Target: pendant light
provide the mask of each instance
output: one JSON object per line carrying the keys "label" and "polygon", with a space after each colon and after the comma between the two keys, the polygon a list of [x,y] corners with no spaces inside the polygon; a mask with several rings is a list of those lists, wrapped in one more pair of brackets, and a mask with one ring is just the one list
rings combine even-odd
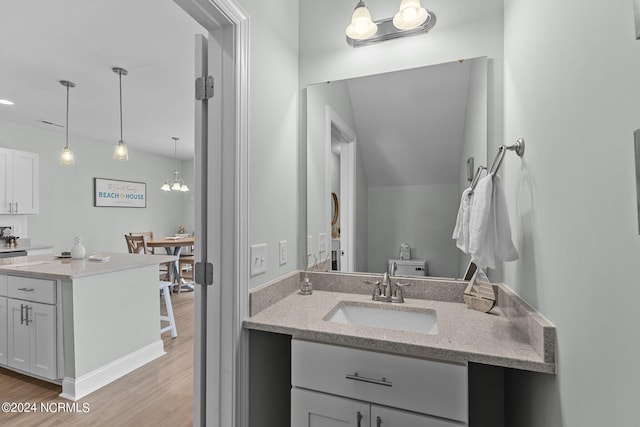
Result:
{"label": "pendant light", "polygon": [[360,0],[357,4],[352,15],[352,20],[350,25],[345,30],[347,36],[355,40],[360,40],[368,38],[375,34],[377,31],[377,25],[372,21],[370,12],[362,0]]}
{"label": "pendant light", "polygon": [[114,149],[113,156],[113,160],[128,160],[128,150],[123,138],[122,111],[122,76],[128,74],[127,70],[119,67],[115,67],[111,69],[115,73],[119,75],[119,86],[120,90],[119,94],[120,102],[119,106],[120,108],[120,139],[118,143]]}
{"label": "pendant light", "polygon": [[62,151],[60,158],[60,165],[71,166],[75,164],[75,160],[73,152],[69,146],[68,134],[69,118],[69,88],[75,87],[75,83],[61,79],[60,84],[66,87],[66,121],[65,132],[66,130],[65,146]]}
{"label": "pendant light", "polygon": [[[184,182],[184,180],[178,178],[179,172],[176,167],[173,173],[173,181],[170,186],[170,180],[166,180],[164,184],[162,185],[161,190],[169,192],[170,191],[175,191],[188,192],[189,190],[188,186]],[[177,137],[172,137],[174,144],[174,158],[177,164],[177,141],[180,139]]]}

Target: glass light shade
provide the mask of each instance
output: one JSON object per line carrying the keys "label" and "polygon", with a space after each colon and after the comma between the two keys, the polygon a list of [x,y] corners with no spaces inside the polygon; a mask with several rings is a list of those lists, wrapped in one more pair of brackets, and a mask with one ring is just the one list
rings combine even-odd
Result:
{"label": "glass light shade", "polygon": [[171,190],[174,191],[179,191],[181,187],[180,183],[178,181],[174,181],[171,187]]}
{"label": "glass light shade", "polygon": [[128,160],[128,150],[126,145],[123,141],[119,141],[117,146],[115,147],[113,155],[113,159],[116,160]]}
{"label": "glass light shade", "polygon": [[189,190],[189,189],[186,184],[182,183],[181,188],[180,186],[180,191],[183,192],[188,192]]}
{"label": "glass light shade", "polygon": [[63,165],[75,165],[75,160],[74,155],[72,151],[69,147],[64,147],[61,154],[60,159],[60,164]]}
{"label": "glass light shade", "polygon": [[161,190],[164,191],[171,191],[171,188],[170,188],[168,180],[162,185]]}
{"label": "glass light shade", "polygon": [[370,37],[377,32],[377,25],[372,21],[370,13],[367,7],[361,1],[353,12],[351,24],[345,30],[347,36],[355,40],[362,40]]}
{"label": "glass light shade", "polygon": [[393,23],[396,28],[403,30],[408,30],[413,29],[424,23],[428,16],[428,12],[425,8],[421,7],[420,0],[402,0],[399,10],[394,16]]}

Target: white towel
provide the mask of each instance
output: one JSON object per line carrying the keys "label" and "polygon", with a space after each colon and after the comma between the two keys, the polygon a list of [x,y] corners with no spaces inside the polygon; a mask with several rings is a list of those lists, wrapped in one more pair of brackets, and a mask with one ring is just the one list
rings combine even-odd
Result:
{"label": "white towel", "polygon": [[503,261],[512,261],[518,259],[518,253],[512,242],[506,201],[500,175],[492,174],[479,181],[476,187],[471,204],[469,227],[469,250],[473,262],[482,267],[495,268],[496,260]]}
{"label": "white towel", "polygon": [[454,229],[452,238],[456,240],[456,246],[465,253],[469,253],[469,226],[470,210],[472,194],[471,189],[468,188],[463,191],[458,213],[455,227]]}

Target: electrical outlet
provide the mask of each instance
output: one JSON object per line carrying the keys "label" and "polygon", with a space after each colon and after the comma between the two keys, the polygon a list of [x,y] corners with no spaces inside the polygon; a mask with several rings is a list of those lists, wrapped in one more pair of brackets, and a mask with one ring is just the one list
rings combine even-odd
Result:
{"label": "electrical outlet", "polygon": [[265,273],[267,269],[267,244],[257,244],[255,245],[251,245],[250,250],[250,275],[253,276]]}
{"label": "electrical outlet", "polygon": [[326,233],[320,233],[318,237],[319,253],[326,253],[327,251],[327,237]]}
{"label": "electrical outlet", "polygon": [[312,237],[313,236],[309,235],[307,237],[307,256],[309,256],[313,253],[312,248]]}
{"label": "electrical outlet", "polygon": [[286,264],[287,260],[287,241],[282,239],[279,243],[279,264],[282,265]]}

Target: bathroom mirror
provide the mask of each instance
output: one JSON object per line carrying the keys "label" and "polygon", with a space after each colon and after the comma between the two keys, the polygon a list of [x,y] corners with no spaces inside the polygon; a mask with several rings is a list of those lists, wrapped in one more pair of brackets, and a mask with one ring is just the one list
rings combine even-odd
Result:
{"label": "bathroom mirror", "polygon": [[[424,67],[307,86],[307,238],[310,263],[316,258],[335,271],[381,273],[389,270],[389,259],[398,259],[401,244],[409,243],[412,259],[426,260],[426,270],[416,270],[416,274],[443,277],[463,277],[469,258],[457,249],[452,238],[461,193],[467,186],[467,159],[474,158],[475,167],[487,164],[487,57],[480,57]],[[340,202],[339,214],[334,218],[332,192]]]}

